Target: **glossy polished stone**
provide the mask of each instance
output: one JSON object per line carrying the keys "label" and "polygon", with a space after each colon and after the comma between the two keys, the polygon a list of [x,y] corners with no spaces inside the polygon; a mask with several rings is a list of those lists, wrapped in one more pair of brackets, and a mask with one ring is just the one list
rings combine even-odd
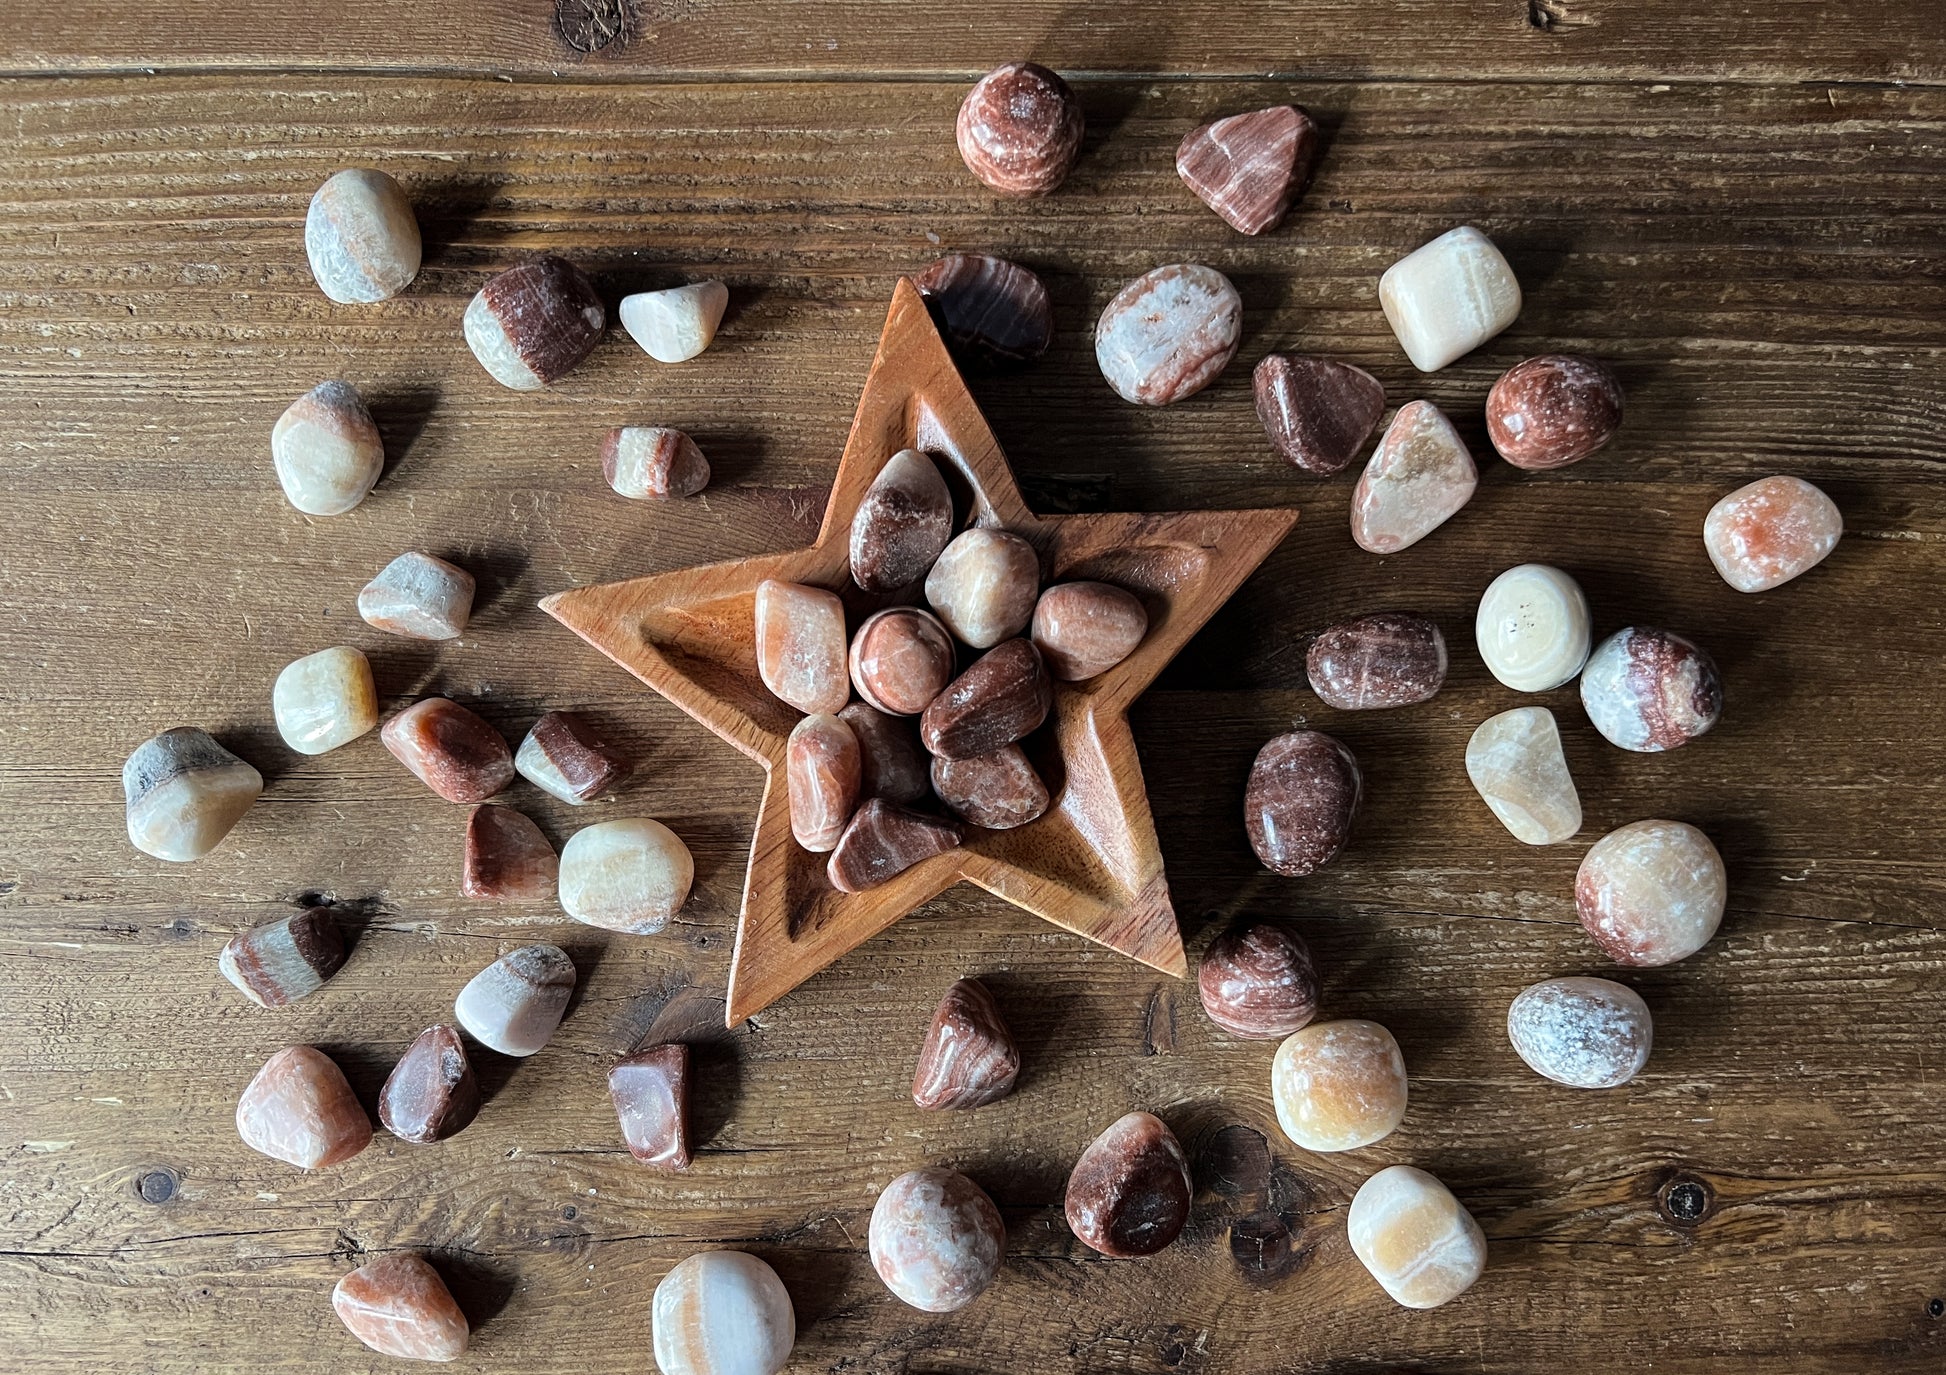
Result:
{"label": "glossy polished stone", "polygon": [[413,281],[421,265],[422,245],[420,230],[409,198],[393,177],[373,169],[351,168],[334,173],[313,194],[306,213],[305,250],[313,277],[328,299],[343,304],[373,303],[395,296]]}
{"label": "glossy polished stone", "polygon": [[1346,1218],[1346,1235],[1355,1255],[1392,1298],[1404,1307],[1419,1309],[1435,1308],[1458,1297],[1478,1279],[1486,1264],[1486,1240],[1476,1221],[1437,1178],[1414,1167],[1396,1164],[1371,1176],[1356,1192]]}
{"label": "glossy polished stone", "polygon": [[945,1168],[924,1168],[897,1177],[881,1192],[874,1206],[868,1231],[868,1249],[875,1270],[897,1299],[923,1312],[955,1312],[975,1300],[990,1284],[999,1269],[1006,1232],[998,1210],[983,1190],[965,1175]]}
{"label": "glossy polished stone", "polygon": [[935,462],[919,449],[904,449],[893,455],[878,472],[854,515],[850,531],[849,558],[852,577],[859,587],[868,591],[891,591],[911,585],[926,576],[952,537],[953,504],[950,492]]}
{"label": "glossy polished stone", "polygon": [[1020,1054],[989,990],[975,978],[956,980],[938,1005],[921,1049],[911,1091],[914,1104],[923,1110],[968,1110],[997,1101],[1013,1091],[1020,1068]]}
{"label": "glossy polished stone", "polygon": [[1578,355],[1554,354],[1527,359],[1504,374],[1491,389],[1485,409],[1489,439],[1503,458],[1518,468],[1541,471],[1556,469],[1575,463],[1604,446],[1619,428],[1623,412],[1623,392],[1613,372],[1599,361]]}
{"label": "glossy polished stone", "polygon": [[469,621],[477,584],[474,576],[453,563],[410,550],[396,557],[360,592],[357,604],[361,618],[377,629],[403,637],[434,641],[457,639],[464,631]]}
{"label": "glossy polished stone", "polygon": [[455,1136],[474,1120],[481,1105],[481,1093],[457,1029],[440,1023],[422,1030],[393,1068],[380,1091],[379,1120],[392,1135],[411,1143],[428,1144]]}
{"label": "glossy polished stone", "polygon": [[914,804],[930,797],[929,758],[919,740],[916,721],[910,718],[894,717],[863,702],[853,702],[837,715],[853,728],[861,751],[860,799],[879,797],[895,803]]}
{"label": "glossy polished stone", "polygon": [[1714,661],[1698,646],[1680,635],[1654,628],[1630,627],[1606,639],[1590,656],[1581,676],[1580,695],[1590,721],[1609,742],[1634,752],[1658,752],[1677,748],[1708,732],[1719,720],[1723,704],[1723,686]]}
{"label": "glossy polished stone", "polygon": [[1272,1091],[1278,1122],[1288,1138],[1303,1149],[1321,1152],[1345,1151],[1371,1145],[1389,1135],[1403,1119],[1408,1099],[1407,1074],[1397,1043],[1387,1028],[1369,1020],[1351,1019],[1309,1024],[1281,1043],[1272,1063]]}
{"label": "glossy polished stone", "polygon": [[1420,541],[1460,511],[1471,499],[1477,487],[1477,469],[1469,452],[1448,418],[1432,403],[1421,400],[1401,406],[1361,475],[1352,496],[1351,531],[1357,545],[1378,555],[1395,553]]}
{"label": "glossy polished stone", "polygon": [[609,430],[599,450],[604,479],[620,495],[633,499],[696,496],[708,486],[712,470],[699,445],[684,431],[664,426],[628,426]]}
{"label": "glossy polished stone", "polygon": [[1588,602],[1577,582],[1562,570],[1544,564],[1522,564],[1500,573],[1482,595],[1476,614],[1476,645],[1487,668],[1501,684],[1520,692],[1546,692],[1568,683],[1582,671],[1590,652],[1592,622]]}
{"label": "glossy polished stone", "polygon": [[263,790],[262,775],[199,728],[180,727],[167,730],[138,746],[125,761],[122,778],[125,795],[125,823],[131,843],[146,855],[173,862],[194,861],[212,851],[256,802]]}
{"label": "glossy polished stone", "polygon": [[505,789],[515,777],[512,753],[496,729],[472,711],[445,698],[427,698],[389,719],[379,734],[386,748],[437,795],[456,803],[480,803]]}
{"label": "glossy polished stone", "polygon": [[759,673],[766,686],[776,697],[805,714],[834,713],[843,708],[850,698],[844,606],[835,593],[805,585],[766,580],[758,586],[754,608]]}
{"label": "glossy polished stone", "polygon": [[1193,1189],[1186,1157],[1176,1137],[1158,1117],[1139,1110],[1121,1117],[1092,1142],[1075,1165],[1066,1185],[1065,1217],[1075,1237],[1094,1250],[1109,1257],[1125,1258],[1153,1255],[1174,1242],[1186,1224]]}
{"label": "glossy polished stone", "polygon": [[1038,650],[1029,640],[1018,638],[1002,642],[975,661],[927,707],[920,720],[921,742],[935,755],[958,760],[991,753],[1030,735],[1045,722],[1053,703],[1053,681]]}
{"label": "glossy polished stone", "polygon": [[1122,398],[1136,404],[1159,406],[1175,403],[1205,388],[1224,370],[1238,349],[1241,327],[1241,300],[1233,284],[1219,271],[1199,264],[1179,263],[1159,267],[1126,284],[1104,308],[1095,328],[1096,360],[1105,379]]}
{"label": "glossy polished stone", "polygon": [[1577,871],[1575,894],[1578,917],[1592,941],[1620,965],[1661,966],[1676,962],[1700,950],[1718,930],[1727,902],[1727,872],[1717,849],[1700,830],[1682,822],[1648,819],[1615,829],[1592,846]]}
{"label": "glossy polished stone", "polygon": [[1307,177],[1319,142],[1318,127],[1308,114],[1293,106],[1281,105],[1216,120],[1189,133],[1177,148],[1176,166],[1179,177],[1206,204],[1237,231],[1250,235],[1260,234],[1280,224]]}
{"label": "glossy polished stone", "polygon": [[862,753],[855,733],[842,718],[827,713],[804,717],[792,731],[787,741],[787,790],[792,831],[799,846],[814,853],[827,853],[835,848],[858,802],[862,781]]}
{"label": "glossy polished stone", "polygon": [[991,753],[964,758],[934,757],[931,767],[932,790],[947,807],[969,824],[991,830],[1012,829],[1038,819],[1050,806],[1049,790],[1018,745],[1007,745]]}
{"label": "glossy polished stone", "polygon": [[1266,867],[1289,878],[1311,874],[1338,856],[1349,839],[1351,823],[1362,794],[1362,774],[1350,750],[1334,738],[1315,731],[1295,731],[1274,738],[1261,748],[1250,771],[1245,800],[1245,824],[1253,850]]}
{"label": "glossy polished stone", "polygon": [[843,892],[858,893],[887,882],[914,865],[959,846],[963,834],[958,824],[911,810],[880,798],[871,798],[855,812],[827,863],[827,874],[832,886]]}
{"label": "glossy polished stone", "polygon": [[1547,845],[1569,839],[1581,829],[1582,809],[1563,749],[1554,713],[1543,707],[1525,707],[1503,712],[1482,723],[1469,738],[1465,758],[1468,777],[1495,816],[1517,840],[1530,845]]}
{"label": "glossy polished stone", "polygon": [[289,406],[273,426],[271,441],[273,464],[285,497],[295,509],[312,516],[337,516],[352,510],[364,500],[383,473],[384,453],[381,435],[360,394],[349,383],[334,380],[321,383]]}
{"label": "glossy polished stone", "polygon": [[955,636],[973,648],[985,649],[1022,632],[1029,625],[1040,589],[1039,555],[1027,541],[1009,532],[977,527],[963,532],[948,544],[926,575],[924,593],[929,604]]}
{"label": "glossy polished stone", "polygon": [[955,351],[985,361],[1009,363],[1035,358],[1045,352],[1053,337],[1053,315],[1046,287],[1033,271],[1009,260],[984,254],[954,254],[937,259],[913,279],[929,303],[936,321]]}
{"label": "glossy polished stone", "polygon": [[548,1042],[564,1015],[576,981],[576,970],[566,953],[553,945],[535,944],[509,951],[470,980],[454,1001],[455,1018],[466,1033],[490,1049],[515,1057],[533,1056]]}
{"label": "glossy polished stone", "polygon": [[796,1321],[789,1294],[774,1271],[758,1257],[735,1251],[707,1251],[689,1256],[672,1268],[655,1289],[652,1307],[653,1355],[661,1375],[775,1375],[788,1363],[796,1335]]}
{"label": "glossy polished stone", "polygon": [[600,297],[584,274],[565,259],[549,255],[507,270],[492,278],[471,300],[462,320],[465,339],[478,361],[494,379],[512,390],[537,390],[564,377],[593,351],[605,328],[606,316]]}
{"label": "glossy polished stone", "polygon": [[646,817],[605,821],[582,828],[571,837],[561,851],[558,894],[564,912],[579,922],[629,934],[644,935],[658,933],[685,902],[694,878],[693,857],[684,842],[663,823]]}
{"label": "glossy polished stone", "polygon": [[680,363],[694,358],[711,346],[730,299],[727,285],[714,279],[667,289],[633,294],[623,297],[618,308],[618,319],[627,333],[651,357],[662,363]]}
{"label": "glossy polished stone", "polygon": [[1596,1089],[1617,1087],[1636,1077],[1649,1058],[1653,1037],[1652,1015],[1646,1003],[1635,991],[1607,979],[1568,977],[1542,981],[1526,988],[1512,1001],[1507,1014],[1508,1038],[1523,1061],[1543,1077],[1572,1087]]}
{"label": "glossy polished stone", "polygon": [[469,1339],[468,1323],[439,1274],[421,1256],[393,1252],[343,1276],[334,1289],[332,1299],[333,1311],[356,1338],[368,1347],[390,1357],[442,1363],[456,1361],[466,1352]]}
{"label": "glossy polished stone", "polygon": [[378,719],[377,696],[370,665],[362,651],[346,646],[338,646],[313,653],[289,663],[278,675],[272,691],[273,714],[280,736],[289,747],[307,756],[330,752],[377,727]]}
{"label": "glossy polished stone", "polygon": [[1202,1005],[1212,1021],[1231,1034],[1250,1039],[1282,1039],[1308,1025],[1316,1015],[1321,987],[1309,947],[1297,934],[1270,922],[1240,923],[1218,936],[1207,949],[1198,966],[1198,986]]}
{"label": "glossy polished stone", "polygon": [[1444,639],[1436,624],[1427,617],[1407,612],[1378,612],[1332,626],[1314,640],[1307,654],[1308,679],[1314,693],[1328,705],[1343,710],[1380,709],[1412,705],[1432,699],[1443,685],[1449,661]]}
{"label": "glossy polished stone", "polygon": [[1355,460],[1376,431],[1384,413],[1385,391],[1382,383],[1361,368],[1323,358],[1274,353],[1265,356],[1253,371],[1253,389],[1257,415],[1274,449],[1294,467],[1318,477],[1334,475]]}
{"label": "glossy polished stone", "polygon": [[1822,562],[1834,550],[1843,533],[1843,517],[1835,503],[1819,488],[1794,476],[1770,476],[1744,486],[1715,503],[1704,523],[1704,545],[1714,567],[1731,587],[1745,593],[1762,592],[1791,581]]}
{"label": "glossy polished stone", "polygon": [[478,805],[469,813],[462,868],[461,891],[466,898],[486,900],[545,901],[555,895],[558,879],[558,856],[538,825],[522,813],[507,806]]}
{"label": "glossy polished stone", "polygon": [[918,715],[937,697],[954,675],[955,653],[952,637],[936,617],[916,607],[893,607],[866,618],[852,638],[849,659],[851,685],[866,702],[890,715]]}
{"label": "glossy polished stone", "polygon": [[1040,196],[1052,192],[1066,179],[1078,156],[1084,128],[1080,101],[1057,73],[1032,62],[1010,62],[987,72],[965,97],[956,120],[956,138],[961,157],[970,171],[991,189],[1008,196]]}
{"label": "glossy polished stone", "polygon": [[1035,606],[1029,633],[1055,678],[1071,682],[1085,681],[1116,666],[1137,649],[1148,630],[1148,613],[1138,597],[1119,587],[1096,581],[1079,581],[1054,585],[1042,592]]}
{"label": "glossy polished stone", "polygon": [[655,1169],[672,1172],[686,1171],[691,1162],[688,1122],[690,1049],[683,1044],[660,1044],[641,1049],[617,1062],[608,1073],[608,1086],[625,1142],[634,1160]]}
{"label": "glossy polished stone", "polygon": [[369,1144],[373,1132],[370,1121],[337,1064],[314,1047],[302,1045],[278,1051],[258,1071],[240,1097],[234,1120],[243,1143],[263,1154],[307,1170],[332,1166],[354,1157]]}
{"label": "glossy polished stone", "polygon": [[619,749],[608,744],[589,722],[571,712],[551,711],[543,715],[528,732],[515,755],[515,768],[522,777],[556,798],[574,805],[583,805],[612,790],[633,773],[633,764]]}
{"label": "glossy polished stone", "polygon": [[1390,266],[1380,279],[1379,294],[1382,310],[1410,361],[1422,372],[1436,372],[1511,326],[1522,306],[1522,292],[1509,264],[1487,235],[1472,226],[1462,226],[1439,236]]}
{"label": "glossy polished stone", "polygon": [[342,933],[328,908],[314,907],[245,930],[230,940],[219,954],[219,971],[250,1000],[266,1008],[282,1008],[316,991],[342,967],[346,954]]}

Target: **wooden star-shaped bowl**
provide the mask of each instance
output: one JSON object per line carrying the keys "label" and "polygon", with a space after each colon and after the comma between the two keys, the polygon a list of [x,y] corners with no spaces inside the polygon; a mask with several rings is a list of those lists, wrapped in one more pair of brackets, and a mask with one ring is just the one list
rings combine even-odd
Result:
{"label": "wooden star-shaped bowl", "polygon": [[[547,612],[765,768],[766,786],[756,819],[727,996],[726,1021],[734,1026],[948,887],[965,879],[1034,914],[1174,976],[1185,974],[1185,958],[1135,746],[1126,718],[1128,706],[1293,527],[1296,510],[1040,516],[1027,509],[1004,455],[962,380],[915,286],[900,279],[816,540],[809,548],[556,593],[540,604]],[[949,477],[963,525],[1003,528],[1026,538],[1040,554],[1044,582],[1095,579],[1124,587],[1143,599],[1151,618],[1146,636],[1128,659],[1084,683],[1057,683],[1052,716],[1028,749],[1054,797],[1048,812],[1032,823],[1005,832],[969,828],[966,843],[861,894],[840,893],[826,879],[826,856],[804,851],[792,836],[786,785],[786,741],[801,714],[769,693],[756,667],[754,600],[759,584],[770,578],[830,588],[844,600],[850,627],[883,606],[917,600],[919,588],[881,597],[859,591],[849,576],[849,533],[855,511],[884,463],[906,447],[928,451]]]}

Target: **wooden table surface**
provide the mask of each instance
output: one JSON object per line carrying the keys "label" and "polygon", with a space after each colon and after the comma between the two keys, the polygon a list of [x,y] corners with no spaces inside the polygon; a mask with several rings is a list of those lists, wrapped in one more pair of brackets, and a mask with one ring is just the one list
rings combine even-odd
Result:
{"label": "wooden table surface", "polygon": [[[381,1371],[330,1314],[330,1286],[364,1257],[428,1249],[476,1323],[466,1371],[650,1371],[649,1294],[672,1264],[704,1246],[753,1249],[783,1274],[801,1321],[793,1369],[858,1372],[1937,1371],[1946,1361],[1946,877],[1940,675],[1946,566],[1946,35],[1924,4],[1782,0],[1737,9],[1652,0],[891,4],[846,0],[438,0],[425,4],[10,4],[0,27],[0,860],[0,1366],[56,1372]],[[1039,364],[973,383],[1033,500],[1049,511],[1300,505],[1299,530],[1138,704],[1134,724],[1191,960],[1233,914],[1285,917],[1317,950],[1329,1015],[1373,1016],[1397,1032],[1413,1079],[1404,1127],[1373,1149],[1320,1157],[1276,1130],[1265,1045],[1219,1035],[1179,984],[962,886],[729,1033],[720,1005],[758,770],[539,613],[548,591],[802,542],[815,522],[897,275],[962,248],[1017,256],[1047,277],[1060,333]],[[340,642],[369,652],[388,709],[437,689],[473,703],[513,739],[547,708],[583,709],[643,761],[626,793],[583,812],[514,792],[557,842],[591,818],[652,813],[689,840],[699,881],[679,921],[653,939],[579,928],[550,904],[488,908],[457,896],[461,822],[368,738],[318,759],[292,755],[270,726],[269,685],[288,659]],[[565,945],[586,976],[561,1033],[531,1061],[479,1057],[490,1101],[473,1128],[436,1148],[381,1138],[346,1166],[306,1175],[243,1148],[230,1120],[240,1087],[282,1045],[325,1046],[369,1104],[393,1057],[501,947],[540,939]],[[1649,815],[1702,825],[1728,861],[1731,909],[1716,941],[1681,965],[1627,974],[1657,1015],[1655,1058],[1631,1087],[1589,1094],[1539,1081],[1506,1045],[1506,1004],[1537,978],[1612,971],[1574,923],[1572,874],[1593,837]],[[1450,410],[1484,463],[1474,504],[1423,544],[1383,560],[1355,549],[1345,523],[1353,475],[1307,480],[1272,457],[1250,407],[1249,366],[1273,348],[1331,353]],[[1722,664],[1729,705],[1715,733],[1671,755],[1629,756],[1596,738],[1571,690],[1520,699],[1486,675],[1469,632],[1478,593],[1500,568],[1538,558],[1583,580],[1601,633],[1642,622],[1693,634]],[[606,296],[718,274],[733,302],[715,350],[680,368],[653,364],[618,330],[561,386],[526,396],[491,383],[461,343],[460,311],[489,274],[542,249],[587,266]],[[1183,258],[1231,273],[1246,300],[1242,354],[1208,392],[1159,412],[1116,400],[1092,363],[1091,322],[1124,279]],[[895,1174],[932,1161],[967,1169],[1001,1204],[1010,1242],[995,1288],[959,1315],[919,1315],[878,1283],[862,1246],[872,1200]],[[1072,1240],[1059,1207],[1067,1167],[1100,1128],[1135,1106],[1160,1112],[1192,1154],[1197,1203],[1182,1241],[1147,1262],[1106,1261]],[[1492,1260],[1472,1292],[1434,1313],[1394,1307],[1349,1253],[1342,1222],[1355,1186],[1393,1161],[1439,1173],[1482,1221]],[[1502,244],[1527,293],[1512,330],[1434,377],[1410,368],[1376,309],[1376,276],[1401,253],[1463,221]],[[1368,799],[1344,859],[1304,882],[1262,872],[1239,825],[1243,778],[1257,745],[1299,721],[1341,735],[1366,765]],[[1079,169],[1050,200],[998,201],[960,166],[951,121],[974,74],[1022,55],[1074,72],[1090,125]],[[266,797],[215,854],[189,867],[148,860],[124,838],[118,769],[138,740],[193,722],[264,770]],[[1328,133],[1316,184],[1280,231],[1236,236],[1176,181],[1173,147],[1205,118],[1291,100]],[[1490,381],[1520,357],[1561,348],[1611,359],[1630,398],[1622,436],[1572,470],[1523,475],[1490,456],[1479,411]],[[313,287],[301,247],[308,194],[345,164],[391,171],[420,207],[426,267],[402,298],[336,308]],[[1824,567],[1769,595],[1732,592],[1703,557],[1702,514],[1733,486],[1781,470],[1822,484],[1844,509],[1847,537]],[[1529,850],[1498,828],[1465,781],[1464,741],[1486,715],[1535,699],[1558,710],[1588,819],[1575,843]],[[284,504],[268,464],[268,429],[291,398],[335,375],[372,397],[392,462],[372,499],[343,519],[307,519]],[[1359,715],[1324,709],[1303,682],[1307,636],[1338,618],[1390,606],[1434,614],[1455,651],[1447,689],[1423,708]],[[920,1115],[905,1091],[932,1003],[962,974],[988,978],[1025,1051],[1021,1091],[974,1114]],[[215,969],[229,935],[323,895],[361,929],[348,967],[318,995],[277,1014],[246,1004]],[[606,1065],[651,1032],[697,1045],[699,1155],[672,1179],[630,1162],[604,1091]],[[404,547],[445,553],[481,574],[480,611],[463,641],[438,647],[383,637],[356,618],[356,589]],[[624,503],[600,481],[597,437],[624,421],[686,426],[714,459],[716,483],[694,502]]]}

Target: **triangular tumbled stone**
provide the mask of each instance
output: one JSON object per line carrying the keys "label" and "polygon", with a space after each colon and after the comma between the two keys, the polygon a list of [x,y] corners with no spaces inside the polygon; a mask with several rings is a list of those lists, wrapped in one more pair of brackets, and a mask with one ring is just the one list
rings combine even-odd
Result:
{"label": "triangular tumbled stone", "polygon": [[1277,106],[1221,119],[1195,130],[1182,141],[1177,152],[1177,171],[1184,182],[1214,211],[1239,232],[1254,235],[1275,227],[1284,217],[1308,173],[1318,142],[1317,124],[1303,111],[1292,106]]}
{"label": "triangular tumbled stone", "polygon": [[921,1109],[969,1109],[996,1101],[1012,1091],[1020,1068],[1020,1055],[989,991],[976,979],[957,980],[939,1004],[920,1054],[912,1088],[913,1101]]}

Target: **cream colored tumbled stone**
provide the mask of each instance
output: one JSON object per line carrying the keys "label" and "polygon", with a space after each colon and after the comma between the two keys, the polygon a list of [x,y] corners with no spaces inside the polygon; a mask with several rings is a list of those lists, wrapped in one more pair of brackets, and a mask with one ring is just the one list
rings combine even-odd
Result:
{"label": "cream colored tumbled stone", "polygon": [[686,900],[694,875],[693,859],[685,843],[663,824],[647,817],[601,822],[578,831],[565,845],[560,855],[559,898],[564,911],[579,922],[632,934],[651,934],[661,930]]}
{"label": "cream colored tumbled stone", "polygon": [[500,1053],[520,1057],[530,1056],[542,1049],[562,1021],[578,975],[569,955],[551,944],[536,944],[509,951],[472,978],[463,988],[454,1003],[455,1019],[472,1038]]}
{"label": "cream colored tumbled stone", "polygon": [[1349,1019],[1309,1024],[1283,1041],[1272,1061],[1273,1102],[1280,1126],[1291,1141],[1308,1150],[1323,1152],[1350,1150],[1373,1144],[1390,1134],[1402,1121],[1408,1101],[1408,1075],[1396,1040],[1386,1028],[1369,1020]]}
{"label": "cream colored tumbled stone", "polygon": [[836,594],[822,588],[765,579],[756,590],[754,610],[759,675],[768,689],[784,702],[807,714],[837,713],[851,700],[844,606]]}
{"label": "cream colored tumbled stone", "polygon": [[924,586],[926,599],[947,627],[963,642],[977,649],[986,649],[1022,632],[1031,620],[1040,593],[1040,561],[1032,545],[1018,535],[1002,530],[975,528],[964,531],[947,545],[927,575]]}
{"label": "cream colored tumbled stone", "polygon": [[127,830],[132,843],[147,855],[174,862],[193,861],[213,850],[262,794],[264,783],[259,771],[223,747],[200,728],[181,727],[168,730],[138,746],[127,759],[123,773]]}
{"label": "cream colored tumbled stone", "polygon": [[1458,1297],[1478,1279],[1486,1264],[1486,1239],[1477,1222],[1437,1178],[1410,1165],[1393,1165],[1368,1178],[1354,1196],[1346,1220],[1347,1236],[1355,1255],[1392,1298],[1404,1307],[1419,1309],[1435,1308]]}
{"label": "cream colored tumbled stone", "polygon": [[1548,845],[1573,837],[1581,827],[1582,813],[1577,791],[1566,762],[1554,713],[1544,707],[1525,707],[1504,712],[1482,723],[1471,736],[1465,753],[1468,776],[1488,807],[1515,838],[1529,845]]}
{"label": "cream colored tumbled stone", "polygon": [[1522,292],[1509,264],[1487,235],[1469,225],[1445,233],[1393,264],[1381,277],[1379,293],[1382,309],[1400,343],[1415,367],[1425,373],[1439,370],[1508,328],[1521,312]]}
{"label": "cream colored tumbled stone", "polygon": [[1477,469],[1472,456],[1447,416],[1429,401],[1415,400],[1399,409],[1361,475],[1353,493],[1350,516],[1351,533],[1357,545],[1373,553],[1390,554],[1412,546],[1452,517],[1470,501],[1477,487]]}
{"label": "cream colored tumbled stone", "polygon": [[305,228],[306,253],[314,279],[330,300],[344,304],[377,302],[398,294],[414,279],[422,262],[422,236],[408,196],[392,177],[375,169],[352,168],[337,172],[320,186],[309,203]]}
{"label": "cream colored tumbled stone", "polygon": [[377,699],[371,668],[366,656],[354,647],[337,646],[295,660],[281,671],[273,687],[273,714],[280,734],[290,748],[307,755],[324,754],[374,729],[378,720]]}
{"label": "cream colored tumbled stone", "polygon": [[625,330],[651,357],[662,363],[679,363],[693,358],[710,347],[727,306],[729,295],[727,285],[714,279],[670,289],[632,294],[621,299],[618,315]]}
{"label": "cream colored tumbled stone", "polygon": [[773,1269],[758,1257],[735,1251],[707,1251],[689,1256],[674,1267],[655,1288],[652,1309],[652,1338],[655,1363],[663,1375],[775,1375],[788,1361],[795,1342],[796,1321],[790,1295]]}
{"label": "cream colored tumbled stone", "polygon": [[451,563],[415,550],[397,555],[360,593],[356,602],[362,619],[376,628],[403,637],[428,640],[448,640],[461,636],[469,620],[477,584],[473,575]]}
{"label": "cream colored tumbled stone", "polygon": [[272,429],[271,448],[277,477],[290,504],[306,514],[325,516],[343,515],[361,503],[383,473],[384,455],[382,439],[373,418],[355,388],[343,381],[326,381],[287,407]]}
{"label": "cream colored tumbled stone", "polygon": [[1574,579],[1559,569],[1544,564],[1522,564],[1499,574],[1482,595],[1476,614],[1476,642],[1483,661],[1499,682],[1519,692],[1542,692],[1561,686],[1579,674],[1590,653],[1591,617],[1586,597]]}

